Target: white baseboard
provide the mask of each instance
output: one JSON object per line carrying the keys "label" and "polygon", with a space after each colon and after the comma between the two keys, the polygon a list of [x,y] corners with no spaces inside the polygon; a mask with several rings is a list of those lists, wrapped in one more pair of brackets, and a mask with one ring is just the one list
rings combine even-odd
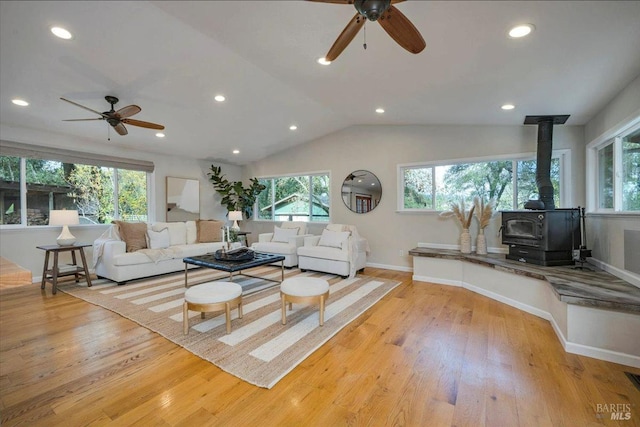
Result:
{"label": "white baseboard", "polygon": [[409,266],[403,266],[391,265],[375,263],[366,263],[366,267],[378,268],[390,270],[408,272],[412,272],[413,268]]}
{"label": "white baseboard", "polygon": [[588,258],[587,262],[617,277],[630,283],[635,286],[640,288],[640,275],[637,275],[626,270],[620,269],[616,267],[595,258]]}
{"label": "white baseboard", "polygon": [[440,284],[459,287],[463,287],[464,283],[461,281],[452,280],[434,277],[427,276],[413,275],[412,278],[413,281],[417,281],[431,283]]}

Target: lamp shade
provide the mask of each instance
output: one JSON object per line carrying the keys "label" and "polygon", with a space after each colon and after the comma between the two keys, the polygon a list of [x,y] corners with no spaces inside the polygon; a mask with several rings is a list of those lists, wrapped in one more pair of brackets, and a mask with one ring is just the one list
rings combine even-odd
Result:
{"label": "lamp shade", "polygon": [[79,224],[78,210],[50,210],[49,225],[63,226],[62,232],[57,239],[57,245],[64,246],[72,245],[75,243],[76,239],[69,230],[68,225],[74,225]]}
{"label": "lamp shade", "polygon": [[79,224],[79,218],[77,210],[51,210],[49,218],[49,225],[55,225],[59,226],[70,225],[75,225]]}
{"label": "lamp shade", "polygon": [[242,212],[240,211],[230,211],[229,214],[229,220],[235,221],[234,222],[231,228],[237,231],[240,229],[240,228],[237,222],[238,221],[243,219]]}
{"label": "lamp shade", "polygon": [[237,221],[243,219],[242,212],[240,211],[230,211],[229,214],[229,220]]}

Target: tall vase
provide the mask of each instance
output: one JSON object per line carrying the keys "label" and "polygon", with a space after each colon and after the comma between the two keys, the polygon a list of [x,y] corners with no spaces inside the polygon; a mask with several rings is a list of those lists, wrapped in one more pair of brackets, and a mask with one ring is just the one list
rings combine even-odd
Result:
{"label": "tall vase", "polygon": [[476,253],[479,255],[485,255],[488,253],[487,250],[486,237],[484,233],[484,229],[480,227],[479,232],[479,233],[477,237],[476,248]]}
{"label": "tall vase", "polygon": [[471,237],[468,229],[466,227],[462,232],[460,238],[460,249],[461,253],[463,253],[467,254],[471,253]]}

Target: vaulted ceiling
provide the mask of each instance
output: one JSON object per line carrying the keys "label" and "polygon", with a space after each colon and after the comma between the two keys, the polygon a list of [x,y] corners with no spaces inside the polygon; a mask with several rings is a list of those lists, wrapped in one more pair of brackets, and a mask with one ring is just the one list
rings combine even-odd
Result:
{"label": "vaulted ceiling", "polygon": [[[419,29],[428,47],[416,56],[399,47],[376,22],[369,22],[342,54],[328,67],[317,64],[356,12],[352,5],[297,1],[103,1],[0,2],[0,119],[4,133],[21,129],[36,130],[90,144],[134,148],[138,150],[243,164],[353,125],[458,124],[521,125],[526,114],[571,114],[568,125],[583,125],[640,73],[640,1],[581,1],[405,1],[395,5]],[[108,111],[105,94],[119,97],[117,108],[136,103],[143,110],[133,118],[165,125],[166,138],[157,138],[153,130],[130,126],[128,136],[118,135],[103,121],[68,122],[63,119],[95,117],[92,113],[59,100],[64,97],[98,111]],[[513,40],[506,35],[509,27],[522,23],[534,23],[535,31],[528,37]],[[73,32],[72,40],[56,39],[48,30],[56,24]],[[13,97],[28,100],[28,108],[11,104]],[[499,107],[510,102],[517,108],[506,112]],[[220,103],[213,98],[222,93],[227,101]],[[377,107],[385,108],[385,114],[374,113]]]}

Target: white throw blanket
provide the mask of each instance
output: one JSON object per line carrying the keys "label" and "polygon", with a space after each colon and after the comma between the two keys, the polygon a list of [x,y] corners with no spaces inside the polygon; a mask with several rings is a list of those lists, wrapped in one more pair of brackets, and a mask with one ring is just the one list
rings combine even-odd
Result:
{"label": "white throw blanket", "polygon": [[[360,242],[361,237],[360,237],[356,227],[352,225],[338,224],[328,224],[326,228],[328,230],[337,232],[348,231],[352,234],[349,238],[348,254],[348,258],[350,263],[350,272],[349,277],[351,278],[355,277],[356,273],[356,268],[355,259],[359,250],[358,246]],[[367,240],[365,238],[365,248],[363,248],[368,256],[370,250],[369,245]]]}
{"label": "white throw blanket", "polygon": [[[122,241],[115,226],[110,226],[99,238],[94,241],[93,248],[93,268],[95,269],[104,251],[104,246],[107,241]],[[163,260],[173,259],[175,256],[175,252],[169,248],[164,249],[143,249],[136,251],[144,254],[152,261],[157,264],[159,262]]]}

